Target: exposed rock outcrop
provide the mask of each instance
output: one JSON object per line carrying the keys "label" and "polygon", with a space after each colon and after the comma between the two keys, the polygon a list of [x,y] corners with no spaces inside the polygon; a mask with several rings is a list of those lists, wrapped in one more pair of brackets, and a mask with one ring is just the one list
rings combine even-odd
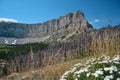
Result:
{"label": "exposed rock outcrop", "polygon": [[[84,16],[84,14],[80,11],[75,11],[77,12],[67,14],[57,19],[54,19],[43,23],[37,24],[26,24],[14,23],[10,23],[0,22],[0,37],[15,38],[40,38],[42,37],[52,35],[50,34],[62,33],[66,32],[69,33],[73,31],[78,30],[83,31],[81,30],[92,28],[92,27],[87,21]],[[2,38],[0,40],[2,43],[4,39]]]}

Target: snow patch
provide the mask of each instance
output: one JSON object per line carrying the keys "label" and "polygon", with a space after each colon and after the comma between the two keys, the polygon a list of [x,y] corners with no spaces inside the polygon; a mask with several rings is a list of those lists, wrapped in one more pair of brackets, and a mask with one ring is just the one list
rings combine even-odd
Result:
{"label": "snow patch", "polygon": [[5,42],[5,44],[9,44],[8,40],[4,40]]}
{"label": "snow patch", "polygon": [[14,40],[11,44],[14,44],[12,45],[16,44],[16,41],[18,40]]}

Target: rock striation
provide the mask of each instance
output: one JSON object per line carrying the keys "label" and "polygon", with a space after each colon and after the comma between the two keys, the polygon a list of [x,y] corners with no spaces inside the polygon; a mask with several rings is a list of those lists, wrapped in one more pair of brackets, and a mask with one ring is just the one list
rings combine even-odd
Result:
{"label": "rock striation", "polygon": [[[66,32],[69,33],[76,30],[81,30],[79,31],[86,29],[92,28],[92,27],[85,18],[84,14],[79,9],[78,11],[71,13],[69,13],[65,15],[60,17],[60,18],[47,21],[47,22],[36,24],[26,24],[16,23],[12,23],[0,22],[0,37],[11,38],[20,38],[18,39],[25,38],[40,38],[46,36],[47,36],[58,33],[62,33]],[[2,39],[4,38],[0,38],[0,40]]]}

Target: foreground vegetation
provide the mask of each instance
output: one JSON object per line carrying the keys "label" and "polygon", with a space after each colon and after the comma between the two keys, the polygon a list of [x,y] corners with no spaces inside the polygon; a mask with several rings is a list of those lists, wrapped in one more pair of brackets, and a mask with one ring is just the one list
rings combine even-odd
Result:
{"label": "foreground vegetation", "polygon": [[96,59],[97,58],[93,58],[89,60],[87,60],[87,62],[83,64],[79,63],[74,65],[74,67],[70,70],[65,72],[61,79],[59,80],[120,80],[120,55],[117,55],[112,58],[112,59],[108,56],[103,56]]}
{"label": "foreground vegetation", "polygon": [[120,55],[117,55],[113,57],[106,56],[102,56],[98,58],[97,57],[95,58],[94,56],[88,57],[81,59],[77,59],[65,62],[57,63],[59,64],[52,65],[42,68],[35,69],[31,69],[28,71],[23,72],[19,73],[12,73],[12,74],[5,77],[2,77],[0,80],[61,80],[59,79],[64,80],[111,80],[107,78],[110,78],[114,80],[119,80],[120,76],[119,78],[120,72],[119,74],[120,70]]}
{"label": "foreground vegetation", "polygon": [[30,46],[34,52],[36,52],[40,49],[45,49],[48,45],[50,43],[42,42],[40,43],[32,43],[21,45],[12,45],[0,44],[0,59],[9,60],[9,59],[19,55],[22,54],[22,55],[27,54],[30,52]]}
{"label": "foreground vegetation", "polygon": [[31,69],[28,71],[26,71],[18,73],[13,73],[10,75],[2,77],[0,80],[20,80],[18,79],[23,80],[59,80],[64,72],[67,70],[68,70],[74,65],[80,62],[83,63],[84,63],[84,61],[88,58],[83,58],[85,59],[77,59],[66,62],[62,62],[54,65],[50,65],[46,67],[35,69]]}
{"label": "foreground vegetation", "polygon": [[[84,60],[89,58],[90,57],[98,58],[99,56],[104,55],[108,55],[111,57],[118,54],[119,56],[120,54],[120,30],[120,25],[119,25],[115,27],[102,28],[102,29],[85,30],[82,32],[79,31],[73,35],[66,38],[66,36],[62,37],[66,41],[49,41],[52,43],[41,42],[43,43],[36,43],[20,45],[5,45],[1,44],[0,47],[0,57],[2,64],[4,61],[7,65],[1,70],[9,70],[11,75],[8,75],[7,77],[3,77],[0,79],[5,80],[15,80],[19,79],[28,80],[59,80],[64,72],[70,68],[75,64],[79,62],[85,64]],[[6,75],[7,74],[3,75],[1,76],[6,76]],[[67,80],[72,80],[71,78]],[[92,79],[94,80],[93,76]],[[94,72],[93,70],[92,74]],[[105,66],[107,65],[102,65]]]}

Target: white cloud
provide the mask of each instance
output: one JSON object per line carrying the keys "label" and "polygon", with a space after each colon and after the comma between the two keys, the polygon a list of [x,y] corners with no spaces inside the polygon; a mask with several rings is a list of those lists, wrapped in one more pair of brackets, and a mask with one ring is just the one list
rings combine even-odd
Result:
{"label": "white cloud", "polygon": [[97,23],[101,21],[99,19],[95,19],[89,22],[92,24]]}
{"label": "white cloud", "polygon": [[0,22],[13,22],[17,23],[18,21],[16,19],[10,18],[0,18]]}
{"label": "white cloud", "polygon": [[95,19],[94,22],[96,22],[96,23],[101,21],[99,19]]}

